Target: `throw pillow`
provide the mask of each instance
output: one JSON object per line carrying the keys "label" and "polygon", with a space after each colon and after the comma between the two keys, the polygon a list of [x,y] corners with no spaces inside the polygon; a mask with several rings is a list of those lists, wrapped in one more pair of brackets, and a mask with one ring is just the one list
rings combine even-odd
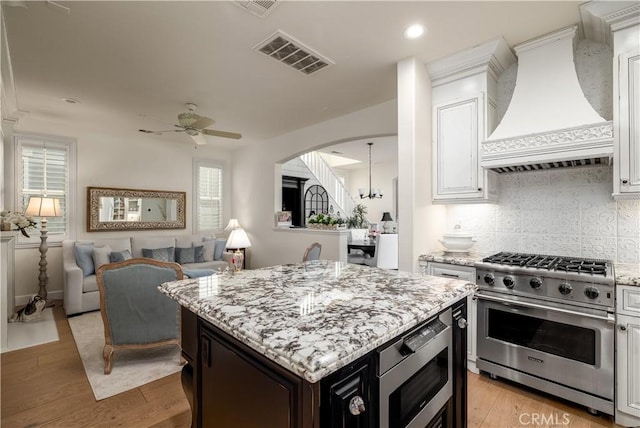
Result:
{"label": "throw pillow", "polygon": [[215,241],[215,245],[214,260],[222,260],[222,255],[225,249],[226,244],[226,240],[222,239],[218,239]]}
{"label": "throw pillow", "polygon": [[94,266],[96,271],[103,265],[111,262],[109,258],[111,251],[110,246],[106,245],[100,247],[94,247],[92,254]]}
{"label": "throw pillow", "polygon": [[165,248],[153,249],[149,249],[143,248],[142,251],[143,257],[150,258],[160,261],[171,262],[175,261],[174,253],[175,255],[175,247],[167,247]]}
{"label": "throw pillow", "polygon": [[76,262],[78,266],[82,271],[84,277],[88,276],[94,273],[95,269],[93,260],[92,256],[93,248],[94,248],[93,244],[79,245],[76,244],[74,247],[74,253],[76,258]]}
{"label": "throw pillow", "polygon": [[199,246],[195,247],[182,248],[176,247],[175,250],[175,259],[177,263],[182,264],[186,264],[200,262],[204,262],[203,255],[203,246]]}
{"label": "throw pillow", "polygon": [[122,250],[124,251],[120,251],[112,252],[110,253],[109,258],[110,262],[114,263],[115,262],[119,262],[131,259],[133,257],[132,256],[129,250]]}
{"label": "throw pillow", "polygon": [[204,260],[203,261],[209,262],[214,260],[215,246],[215,238],[204,237],[202,241],[203,251],[203,256]]}

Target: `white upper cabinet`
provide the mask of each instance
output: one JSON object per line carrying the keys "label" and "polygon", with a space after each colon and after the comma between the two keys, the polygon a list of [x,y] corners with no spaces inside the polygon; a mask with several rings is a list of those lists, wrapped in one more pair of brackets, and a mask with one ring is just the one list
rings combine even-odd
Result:
{"label": "white upper cabinet", "polygon": [[615,39],[622,38],[630,40],[634,38],[636,46],[624,52],[616,53],[615,64],[617,70],[614,74],[614,89],[618,105],[614,109],[614,121],[615,125],[614,140],[614,198],[640,198],[640,45],[640,26],[631,27],[615,33]]}
{"label": "white upper cabinet", "polygon": [[433,178],[432,201],[447,203],[494,202],[498,200],[497,173],[483,169],[480,165],[481,143],[496,126],[495,99],[498,78],[501,72],[515,62],[515,58],[502,38],[490,42],[431,63],[427,66],[433,83],[432,100],[433,138],[432,142],[433,156]]}

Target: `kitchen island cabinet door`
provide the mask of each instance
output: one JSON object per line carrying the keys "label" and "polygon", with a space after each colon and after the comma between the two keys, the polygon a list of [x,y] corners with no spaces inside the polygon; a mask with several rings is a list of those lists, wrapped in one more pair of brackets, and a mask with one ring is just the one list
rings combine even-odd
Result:
{"label": "kitchen island cabinet door", "polygon": [[228,342],[219,335],[202,328],[200,339],[200,357],[199,390],[201,399],[198,405],[201,423],[193,426],[208,427],[265,427],[292,428],[315,427],[314,423],[306,412],[303,404],[305,383],[298,377],[252,356],[248,351],[235,348],[235,344]]}

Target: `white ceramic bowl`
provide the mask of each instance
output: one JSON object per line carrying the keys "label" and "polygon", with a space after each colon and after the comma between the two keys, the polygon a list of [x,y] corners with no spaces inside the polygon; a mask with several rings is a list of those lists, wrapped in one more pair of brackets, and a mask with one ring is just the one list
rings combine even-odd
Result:
{"label": "white ceramic bowl", "polygon": [[448,233],[443,235],[443,239],[438,241],[445,247],[446,251],[451,252],[468,252],[471,247],[473,246],[477,239],[471,234],[467,233]]}

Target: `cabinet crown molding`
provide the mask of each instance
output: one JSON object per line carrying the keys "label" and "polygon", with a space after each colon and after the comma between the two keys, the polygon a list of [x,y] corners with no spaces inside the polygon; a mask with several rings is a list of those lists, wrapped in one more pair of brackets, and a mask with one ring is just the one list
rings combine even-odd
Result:
{"label": "cabinet crown molding", "polygon": [[433,61],[427,64],[427,69],[432,80],[434,86],[436,86],[471,75],[486,71],[496,80],[503,71],[516,62],[516,58],[504,39],[501,37],[498,38],[474,47],[459,52],[447,57]]}

